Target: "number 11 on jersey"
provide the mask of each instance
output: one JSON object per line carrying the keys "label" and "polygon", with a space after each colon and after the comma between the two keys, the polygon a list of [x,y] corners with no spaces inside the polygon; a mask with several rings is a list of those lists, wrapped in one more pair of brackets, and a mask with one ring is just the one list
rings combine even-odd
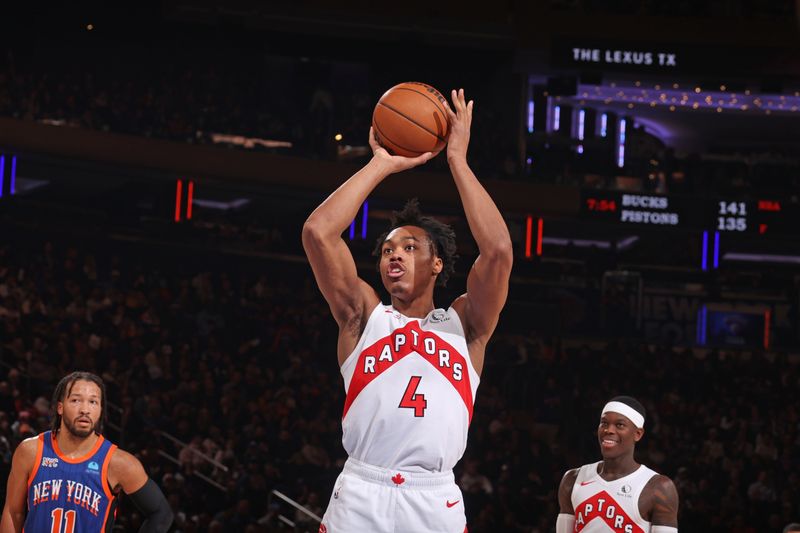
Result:
{"label": "number 11 on jersey", "polygon": [[69,510],[65,513],[63,508],[57,508],[52,510],[51,515],[52,520],[51,527],[51,533],[62,533],[61,525],[63,521],[64,525],[63,533],[73,533],[75,528],[76,510]]}
{"label": "number 11 on jersey", "polygon": [[402,397],[399,408],[405,408],[414,409],[414,417],[424,417],[424,413],[427,405],[424,394],[417,394],[416,392],[421,380],[421,376],[412,376]]}

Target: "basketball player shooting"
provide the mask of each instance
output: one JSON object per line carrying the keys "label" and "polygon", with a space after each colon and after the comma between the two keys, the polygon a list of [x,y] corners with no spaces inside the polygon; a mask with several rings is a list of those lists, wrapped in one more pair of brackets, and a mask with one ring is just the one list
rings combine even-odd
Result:
{"label": "basketball player shooting", "polygon": [[567,471],[560,484],[558,494],[560,508],[556,528],[556,533],[601,533],[615,531],[626,533],[677,533],[678,494],[674,484],[668,476],[661,475],[634,460],[635,445],[644,435],[645,409],[640,402],[630,396],[618,396],[609,401],[602,410],[597,435],[603,460]]}
{"label": "basketball player shooting", "polygon": [[318,284],[339,326],[337,353],[346,393],[343,417],[343,445],[349,457],[335,484],[320,532],[463,532],[467,528],[461,491],[455,483],[452,469],[463,454],[486,347],[506,300],[513,257],[509,232],[499,211],[466,162],[474,102],[466,102],[463,90],[452,91],[452,107],[447,109],[450,130],[446,153],[448,163],[479,253],[467,277],[467,292],[454,300],[448,309],[436,309],[433,296],[435,284],[443,285],[454,268],[455,236],[450,227],[420,213],[416,202],[409,202],[403,211],[396,213],[388,232],[377,243],[379,274],[392,302],[384,306],[375,290],[358,276],[355,261],[341,236],[373,188],[392,174],[421,165],[436,155],[429,152],[413,158],[393,156],[378,144],[370,129],[371,160],[332,194],[308,217],[303,229],[303,244]]}

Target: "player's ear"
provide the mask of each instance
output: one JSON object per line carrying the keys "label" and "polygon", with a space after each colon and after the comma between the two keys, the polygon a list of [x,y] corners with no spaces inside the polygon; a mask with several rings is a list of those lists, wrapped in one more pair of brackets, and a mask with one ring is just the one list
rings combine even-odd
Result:
{"label": "player's ear", "polygon": [[443,261],[440,257],[436,256],[434,260],[433,269],[433,273],[438,275],[443,269]]}
{"label": "player's ear", "polygon": [[63,416],[63,403],[61,402],[57,402],[56,410],[58,415],[61,416]]}
{"label": "player's ear", "polygon": [[639,442],[643,436],[644,434],[644,429],[642,428],[636,428],[635,434],[634,437],[635,442]]}

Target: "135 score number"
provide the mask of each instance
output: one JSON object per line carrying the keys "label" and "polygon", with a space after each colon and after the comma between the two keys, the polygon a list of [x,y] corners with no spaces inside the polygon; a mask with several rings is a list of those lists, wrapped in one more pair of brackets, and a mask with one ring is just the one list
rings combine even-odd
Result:
{"label": "135 score number", "polygon": [[747,230],[747,208],[745,202],[734,202],[718,201],[719,209],[717,219],[717,231],[734,231],[743,232]]}

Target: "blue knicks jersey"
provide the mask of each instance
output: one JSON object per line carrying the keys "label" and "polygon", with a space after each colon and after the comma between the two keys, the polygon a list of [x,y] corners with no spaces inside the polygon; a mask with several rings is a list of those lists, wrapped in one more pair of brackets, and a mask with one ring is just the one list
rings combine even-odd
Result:
{"label": "blue knicks jersey", "polygon": [[73,459],[65,457],[60,451],[50,430],[39,435],[36,460],[28,480],[27,515],[23,529],[23,533],[104,533],[112,530],[117,497],[112,493],[107,480],[108,463],[117,447],[100,435],[94,448],[83,457]]}

